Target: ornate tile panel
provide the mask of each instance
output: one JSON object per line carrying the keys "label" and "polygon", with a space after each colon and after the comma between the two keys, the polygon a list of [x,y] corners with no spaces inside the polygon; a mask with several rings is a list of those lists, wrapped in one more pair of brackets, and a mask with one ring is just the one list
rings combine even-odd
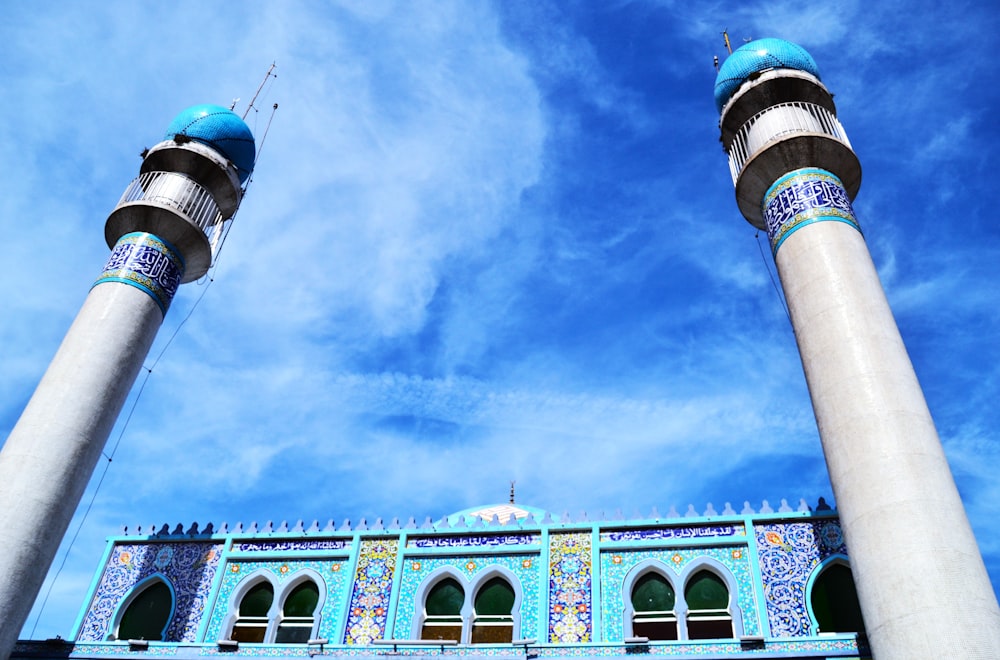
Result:
{"label": "ornate tile panel", "polygon": [[746,536],[745,525],[737,523],[726,525],[710,525],[698,526],[636,529],[602,532],[601,541],[631,541],[662,540],[735,536]]}
{"label": "ornate tile panel", "polygon": [[695,548],[627,551],[606,551],[601,554],[601,576],[603,607],[602,621],[605,641],[622,641],[624,636],[623,628],[626,603],[623,589],[626,576],[638,563],[651,559],[658,560],[678,576],[694,560],[705,557],[713,559],[727,568],[739,584],[739,591],[735,596],[742,613],[744,632],[748,635],[760,634],[760,624],[757,614],[757,603],[746,548],[738,547]]}
{"label": "ornate tile panel", "polygon": [[814,568],[823,560],[833,554],[847,554],[839,522],[831,520],[818,522],[785,523],[758,525],[755,528],[764,592],[772,635],[776,637],[793,637],[809,635],[810,627],[805,590],[806,584]]}
{"label": "ornate tile panel", "polygon": [[466,547],[483,547],[494,548],[535,544],[540,543],[540,537],[536,534],[511,534],[507,535],[473,536],[440,536],[412,537],[407,540],[407,548],[443,548]]}
{"label": "ornate tile panel", "polygon": [[367,539],[362,541],[359,556],[344,639],[344,645],[369,645],[372,640],[385,638],[385,629],[398,547],[398,539]]}
{"label": "ornate tile panel", "polygon": [[416,602],[416,591],[420,584],[429,576],[442,567],[449,566],[459,570],[469,581],[462,587],[467,589],[469,585],[481,573],[491,567],[500,566],[512,572],[519,580],[522,598],[520,606],[520,637],[532,637],[538,629],[540,602],[540,574],[537,564],[539,556],[526,554],[489,556],[485,555],[458,557],[425,557],[408,560],[404,564],[398,604],[392,638],[406,639],[411,636],[414,617],[424,604]]}
{"label": "ornate tile panel", "polygon": [[164,641],[194,642],[221,554],[222,544],[204,542],[200,543],[140,543],[115,545],[105,568],[89,610],[85,616],[78,637],[81,641],[104,641],[109,633],[113,617],[119,606],[135,586],[147,578],[158,574],[172,586],[175,598],[173,617],[169,623]]}
{"label": "ornate tile panel", "polygon": [[792,172],[778,179],[766,193],[763,206],[764,216],[773,254],[776,254],[783,241],[795,231],[812,223],[823,221],[835,221],[845,223],[861,231],[849,197],[839,178],[825,170],[817,168],[803,168]]}
{"label": "ornate tile panel", "polygon": [[151,233],[133,232],[119,238],[102,273],[95,282],[94,286],[107,282],[120,282],[137,288],[149,294],[165,314],[181,281],[184,270],[184,264],[178,252],[166,242]]}
{"label": "ornate tile panel", "polygon": [[549,627],[548,634],[550,643],[576,643],[592,641],[593,628],[592,617],[592,573],[591,536],[589,532],[552,534],[549,540]]}
{"label": "ornate tile panel", "polygon": [[234,592],[247,576],[259,570],[266,571],[275,577],[278,584],[294,578],[304,569],[310,569],[319,574],[325,583],[326,597],[320,615],[320,637],[328,637],[339,629],[341,614],[349,580],[344,560],[321,560],[289,561],[274,560],[268,561],[231,561],[226,564],[225,571],[214,610],[205,635],[205,640],[211,643],[226,636],[229,631],[222,629]]}

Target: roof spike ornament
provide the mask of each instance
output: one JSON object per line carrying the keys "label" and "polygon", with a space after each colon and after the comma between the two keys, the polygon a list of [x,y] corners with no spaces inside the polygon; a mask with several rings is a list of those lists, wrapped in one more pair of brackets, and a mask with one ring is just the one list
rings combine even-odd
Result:
{"label": "roof spike ornament", "polygon": [[[1000,658],[1000,610],[925,400],[868,251],[852,202],[860,189],[861,167],[812,56],[800,46],[781,39],[752,40],[735,51],[721,66],[715,83],[715,101],[720,114],[721,141],[728,156],[739,210],[753,226],[767,232],[802,362],[857,587],[858,596],[873,655],[880,660],[947,657]],[[780,513],[792,512],[787,500],[781,500]],[[774,513],[765,499],[759,512]]]}

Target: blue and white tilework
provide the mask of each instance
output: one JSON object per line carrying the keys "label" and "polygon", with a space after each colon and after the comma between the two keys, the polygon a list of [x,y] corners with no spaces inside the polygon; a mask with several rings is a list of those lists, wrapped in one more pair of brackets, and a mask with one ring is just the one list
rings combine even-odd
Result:
{"label": "blue and white tilework", "polygon": [[166,242],[152,234],[140,232],[134,232],[122,236],[115,245],[102,273],[95,282],[94,286],[108,282],[124,283],[140,289],[150,295],[160,308],[161,312],[165,314],[180,284],[185,267],[178,251]]}
{"label": "blue and white tilework", "polygon": [[592,612],[593,608],[592,569],[592,544],[590,532],[551,534],[549,541],[549,643],[579,643],[592,641],[593,633]]}
{"label": "blue and white tilework", "polygon": [[672,570],[675,575],[680,575],[692,561],[701,558],[710,558],[725,566],[732,574],[739,586],[735,599],[742,613],[744,633],[748,635],[760,634],[760,625],[757,614],[757,607],[746,547],[742,546],[625,551],[609,550],[601,553],[601,576],[603,608],[602,621],[605,641],[623,641],[624,616],[626,608],[624,589],[625,578],[636,565],[647,560],[658,560],[666,570]]}
{"label": "blue and white tilework", "polygon": [[825,170],[817,168],[803,168],[785,175],[777,180],[767,191],[763,204],[763,213],[773,254],[777,254],[778,248],[795,231],[810,224],[823,221],[833,221],[845,223],[861,231],[848,195],[839,178]]}
{"label": "blue and white tilework", "polygon": [[512,534],[508,535],[468,536],[433,536],[409,538],[406,543],[408,548],[442,548],[465,547],[489,547],[496,548],[510,546],[539,544],[539,536],[535,534]]}
{"label": "blue and white tilework", "polygon": [[634,541],[655,540],[722,537],[733,536],[746,536],[746,530],[744,524],[731,524],[727,525],[672,527],[636,529],[618,531],[602,532],[601,541]]}
{"label": "blue and white tilework", "polygon": [[453,557],[416,557],[407,559],[402,568],[402,577],[394,627],[392,637],[405,639],[411,637],[414,617],[418,611],[422,611],[423,603],[416,603],[416,590],[432,574],[444,567],[453,567],[467,578],[464,589],[484,571],[499,566],[505,568],[517,577],[521,591],[520,616],[520,634],[522,638],[535,636],[538,629],[538,615],[540,607],[540,572],[537,555],[524,554],[484,555]]}
{"label": "blue and white tilework", "polygon": [[172,618],[168,626],[164,641],[194,642],[219,561],[222,545],[213,543],[153,543],[149,544],[115,544],[100,580],[93,600],[81,625],[78,639],[85,641],[104,641],[111,632],[112,619],[132,588],[147,578],[157,575],[172,587],[175,600]]}
{"label": "blue and white tilework", "polygon": [[347,645],[369,645],[373,640],[385,638],[385,631],[396,559],[399,543],[398,539],[368,539],[362,540],[343,643]]}
{"label": "blue and white tilework", "polygon": [[805,590],[810,575],[819,563],[833,554],[846,554],[842,531],[838,522],[832,520],[819,522],[784,523],[759,525],[755,527],[755,532],[768,616],[772,637],[794,637],[810,635],[810,622]]}
{"label": "blue and white tilework", "polygon": [[335,632],[339,627],[342,608],[338,606],[345,601],[349,578],[345,559],[317,559],[301,561],[267,560],[259,561],[231,561],[227,563],[210,622],[206,631],[205,640],[210,642],[226,638],[230,631],[221,629],[231,607],[238,607],[238,603],[232,603],[233,594],[246,577],[261,570],[268,572],[274,577],[277,584],[296,578],[302,570],[309,569],[319,575],[325,583],[326,597],[321,610],[319,636],[327,637]]}

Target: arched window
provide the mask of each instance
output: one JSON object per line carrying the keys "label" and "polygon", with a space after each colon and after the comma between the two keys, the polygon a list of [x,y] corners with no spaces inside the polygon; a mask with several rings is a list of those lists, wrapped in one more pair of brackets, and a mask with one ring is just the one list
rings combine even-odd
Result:
{"label": "arched window", "polygon": [[864,632],[865,628],[852,574],[848,567],[837,562],[825,568],[816,580],[812,589],[811,606],[818,625],[818,633],[842,632]]}
{"label": "arched window", "polygon": [[708,570],[701,570],[694,574],[689,580],[685,589],[685,599],[687,607],[686,626],[688,639],[715,639],[730,638],[734,637],[732,616],[729,610],[730,595],[725,583],[719,576]]}
{"label": "arched window", "polygon": [[118,627],[117,640],[139,639],[161,641],[170,619],[173,608],[173,594],[166,583],[158,579],[142,590],[130,603],[122,615]]}
{"label": "arched window", "polygon": [[319,600],[319,591],[317,586],[312,580],[306,580],[294,588],[289,594],[285,600],[275,639],[275,643],[305,643],[309,640],[315,621],[314,613]]}
{"label": "arched window", "polygon": [[268,615],[274,599],[274,589],[268,581],[262,581],[248,590],[240,601],[238,617],[234,623],[230,639],[241,642],[250,643],[264,643],[269,623]]}
{"label": "arched window", "polygon": [[631,597],[634,612],[632,624],[633,634],[640,637],[646,637],[651,640],[678,640],[678,627],[675,609],[675,592],[670,583],[659,572],[651,571],[640,577],[633,586]]}
{"label": "arched window", "polygon": [[437,583],[428,593],[425,603],[425,614],[421,634],[421,639],[430,640],[454,640],[458,643],[462,641],[463,620],[461,612],[465,599],[465,593],[461,586],[454,578],[448,577]]}
{"label": "arched window", "polygon": [[503,577],[494,577],[487,581],[478,591],[475,598],[472,632],[472,644],[509,643],[513,641],[513,632],[514,624],[512,612],[515,601],[515,591]]}

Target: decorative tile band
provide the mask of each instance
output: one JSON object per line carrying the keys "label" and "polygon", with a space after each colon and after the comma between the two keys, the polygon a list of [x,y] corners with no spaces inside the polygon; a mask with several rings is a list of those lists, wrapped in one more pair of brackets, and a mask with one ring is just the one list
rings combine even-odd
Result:
{"label": "decorative tile band", "polygon": [[134,588],[148,578],[157,576],[172,587],[175,599],[173,616],[166,631],[165,641],[194,642],[222,550],[222,544],[194,543],[165,543],[161,544],[129,544],[115,545],[80,630],[78,637],[81,641],[104,641],[108,635],[114,633],[112,619],[122,603]]}
{"label": "decorative tile band", "polygon": [[839,178],[825,170],[817,168],[803,168],[792,172],[778,179],[767,191],[763,205],[764,216],[772,250],[772,254],[776,255],[778,248],[793,232],[807,225],[822,221],[842,222],[852,226],[860,232],[860,227],[853,210],[850,199]]}
{"label": "decorative tile band", "polygon": [[234,543],[232,550],[236,552],[261,552],[280,551],[335,550],[343,550],[350,546],[350,540],[334,539],[332,540],[300,541],[263,541],[241,542]]}
{"label": "decorative tile band", "polygon": [[495,547],[527,545],[539,543],[539,536],[530,534],[518,534],[513,535],[469,536],[443,536],[411,538],[407,540],[407,547],[418,548],[466,547]]}
{"label": "decorative tile band", "polygon": [[185,265],[179,253],[173,246],[152,234],[141,232],[134,232],[122,236],[116,244],[102,273],[95,282],[94,286],[108,282],[118,282],[133,286],[149,294],[165,314],[181,281]]}
{"label": "decorative tile band", "polygon": [[656,528],[625,530],[621,531],[605,532],[601,534],[601,541],[633,541],[714,537],[735,536],[745,536],[746,532],[744,525],[739,524],[731,525],[705,526]]}
{"label": "decorative tile band", "polygon": [[592,641],[593,630],[592,615],[592,570],[591,537],[589,533],[552,534],[549,544],[549,642],[566,644]]}
{"label": "decorative tile band", "polygon": [[359,556],[343,643],[347,645],[368,645],[374,640],[384,638],[398,547],[398,539],[368,539],[362,541]]}
{"label": "decorative tile band", "polygon": [[767,611],[772,637],[800,637],[809,635],[811,623],[806,600],[806,585],[812,572],[821,561],[834,554],[846,554],[842,530],[837,521],[786,523],[757,525],[755,529]]}

